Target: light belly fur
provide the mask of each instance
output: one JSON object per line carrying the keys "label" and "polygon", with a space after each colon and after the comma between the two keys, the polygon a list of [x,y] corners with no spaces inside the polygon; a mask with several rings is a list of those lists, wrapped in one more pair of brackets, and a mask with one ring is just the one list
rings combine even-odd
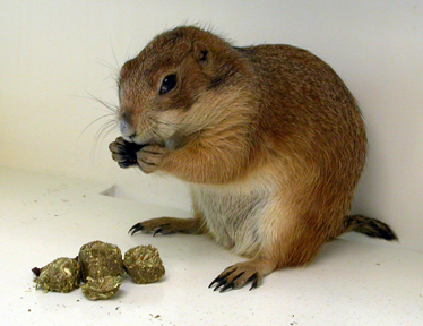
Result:
{"label": "light belly fur", "polygon": [[191,189],[192,199],[200,214],[204,216],[207,226],[208,231],[217,243],[239,255],[250,257],[257,253],[261,246],[262,241],[259,230],[260,221],[268,203],[269,194],[267,190],[248,189],[238,185],[213,186],[199,185],[191,185]]}

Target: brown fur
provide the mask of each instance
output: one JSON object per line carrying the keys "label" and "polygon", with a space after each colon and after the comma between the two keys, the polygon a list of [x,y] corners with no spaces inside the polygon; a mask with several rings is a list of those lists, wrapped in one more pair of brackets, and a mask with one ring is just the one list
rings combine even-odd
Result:
{"label": "brown fur", "polygon": [[[136,58],[125,63],[121,71],[119,88],[121,105],[119,115],[123,137],[110,144],[114,160],[120,162],[128,159],[121,152],[127,141],[148,145],[137,153],[138,167],[146,173],[162,171],[190,183],[195,218],[188,220],[169,218],[154,219],[134,226],[134,232],[140,230],[151,231],[157,228],[164,232],[207,232],[220,244],[251,259],[227,269],[214,280],[219,289],[237,288],[252,280],[256,287],[263,276],[278,268],[307,264],[316,256],[322,244],[351,228],[345,221],[365,160],[366,138],[361,112],[344,83],[327,64],[309,52],[289,45],[263,45],[241,48],[234,47],[217,36],[195,27],[178,27],[155,38]],[[158,91],[164,77],[176,73],[177,85],[170,93],[160,95]]]}

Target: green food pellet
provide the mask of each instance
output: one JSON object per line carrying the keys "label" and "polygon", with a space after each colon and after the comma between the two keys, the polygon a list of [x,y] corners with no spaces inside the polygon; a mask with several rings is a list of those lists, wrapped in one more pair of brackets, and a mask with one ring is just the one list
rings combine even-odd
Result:
{"label": "green food pellet", "polygon": [[107,276],[123,276],[123,263],[121,250],[115,245],[99,241],[93,241],[82,246],[79,251],[79,261],[81,265],[81,271],[84,281],[89,277],[96,279]]}
{"label": "green food pellet", "polygon": [[125,267],[127,272],[131,278],[134,283],[143,284],[157,282],[165,273],[165,269],[162,260],[159,256],[158,250],[150,245],[146,246],[141,246],[129,249],[124,255],[124,259],[123,263]]}
{"label": "green food pellet", "polygon": [[68,258],[58,258],[51,263],[42,268],[39,276],[35,277],[34,281],[36,284],[36,289],[41,289],[45,292],[51,291],[65,293],[73,291],[79,287],[80,279],[80,265],[76,259]]}

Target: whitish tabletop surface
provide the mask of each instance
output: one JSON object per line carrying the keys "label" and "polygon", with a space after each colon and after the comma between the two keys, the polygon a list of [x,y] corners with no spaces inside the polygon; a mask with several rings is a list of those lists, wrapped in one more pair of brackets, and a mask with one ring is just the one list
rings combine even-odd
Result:
{"label": "whitish tabletop surface", "polygon": [[[322,325],[327,326],[370,325],[385,326],[394,325],[423,326],[423,253],[383,247],[381,241],[371,244],[337,239],[327,245],[315,263],[304,268],[282,270],[267,277],[259,289],[249,292],[248,288],[224,293],[214,292],[206,287],[211,280],[226,267],[241,260],[240,258],[221,248],[205,236],[178,234],[154,237],[144,234],[128,235],[127,231],[132,224],[151,217],[167,215],[188,216],[188,212],[143,204],[129,200],[103,196],[98,194],[110,185],[37,173],[22,172],[0,168],[0,244],[0,319],[2,325],[161,325],[187,326],[192,325]],[[55,258],[76,256],[81,245],[92,240],[101,240],[119,245],[122,251],[143,244],[151,244],[158,248],[166,269],[166,274],[161,282],[147,285],[136,285],[125,279],[118,294],[109,301],[88,301],[79,290],[66,294],[35,291],[31,267],[45,265]]]}

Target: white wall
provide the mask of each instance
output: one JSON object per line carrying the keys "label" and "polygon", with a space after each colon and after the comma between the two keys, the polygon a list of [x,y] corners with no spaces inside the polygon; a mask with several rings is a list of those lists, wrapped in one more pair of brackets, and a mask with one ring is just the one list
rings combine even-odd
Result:
{"label": "white wall", "polygon": [[394,226],[401,239],[400,246],[423,250],[423,170],[423,5],[421,1],[402,0],[308,1],[243,1],[239,0],[189,1],[124,1],[120,0],[78,1],[16,1],[0,0],[0,164],[28,169],[64,173],[74,176],[118,182],[123,195],[148,196],[149,200],[165,205],[187,207],[189,202],[185,188],[181,183],[135,172],[120,171],[110,158],[107,145],[117,135],[116,131],[96,141],[96,133],[107,120],[92,122],[107,112],[98,103],[87,98],[88,92],[107,102],[118,103],[113,79],[117,68],[128,58],[136,54],[155,34],[184,22],[209,24],[239,45],[267,42],[290,43],[310,50],[329,62],[346,82],[360,103],[367,124],[370,149],[367,167],[357,193],[354,210],[378,217]]}

